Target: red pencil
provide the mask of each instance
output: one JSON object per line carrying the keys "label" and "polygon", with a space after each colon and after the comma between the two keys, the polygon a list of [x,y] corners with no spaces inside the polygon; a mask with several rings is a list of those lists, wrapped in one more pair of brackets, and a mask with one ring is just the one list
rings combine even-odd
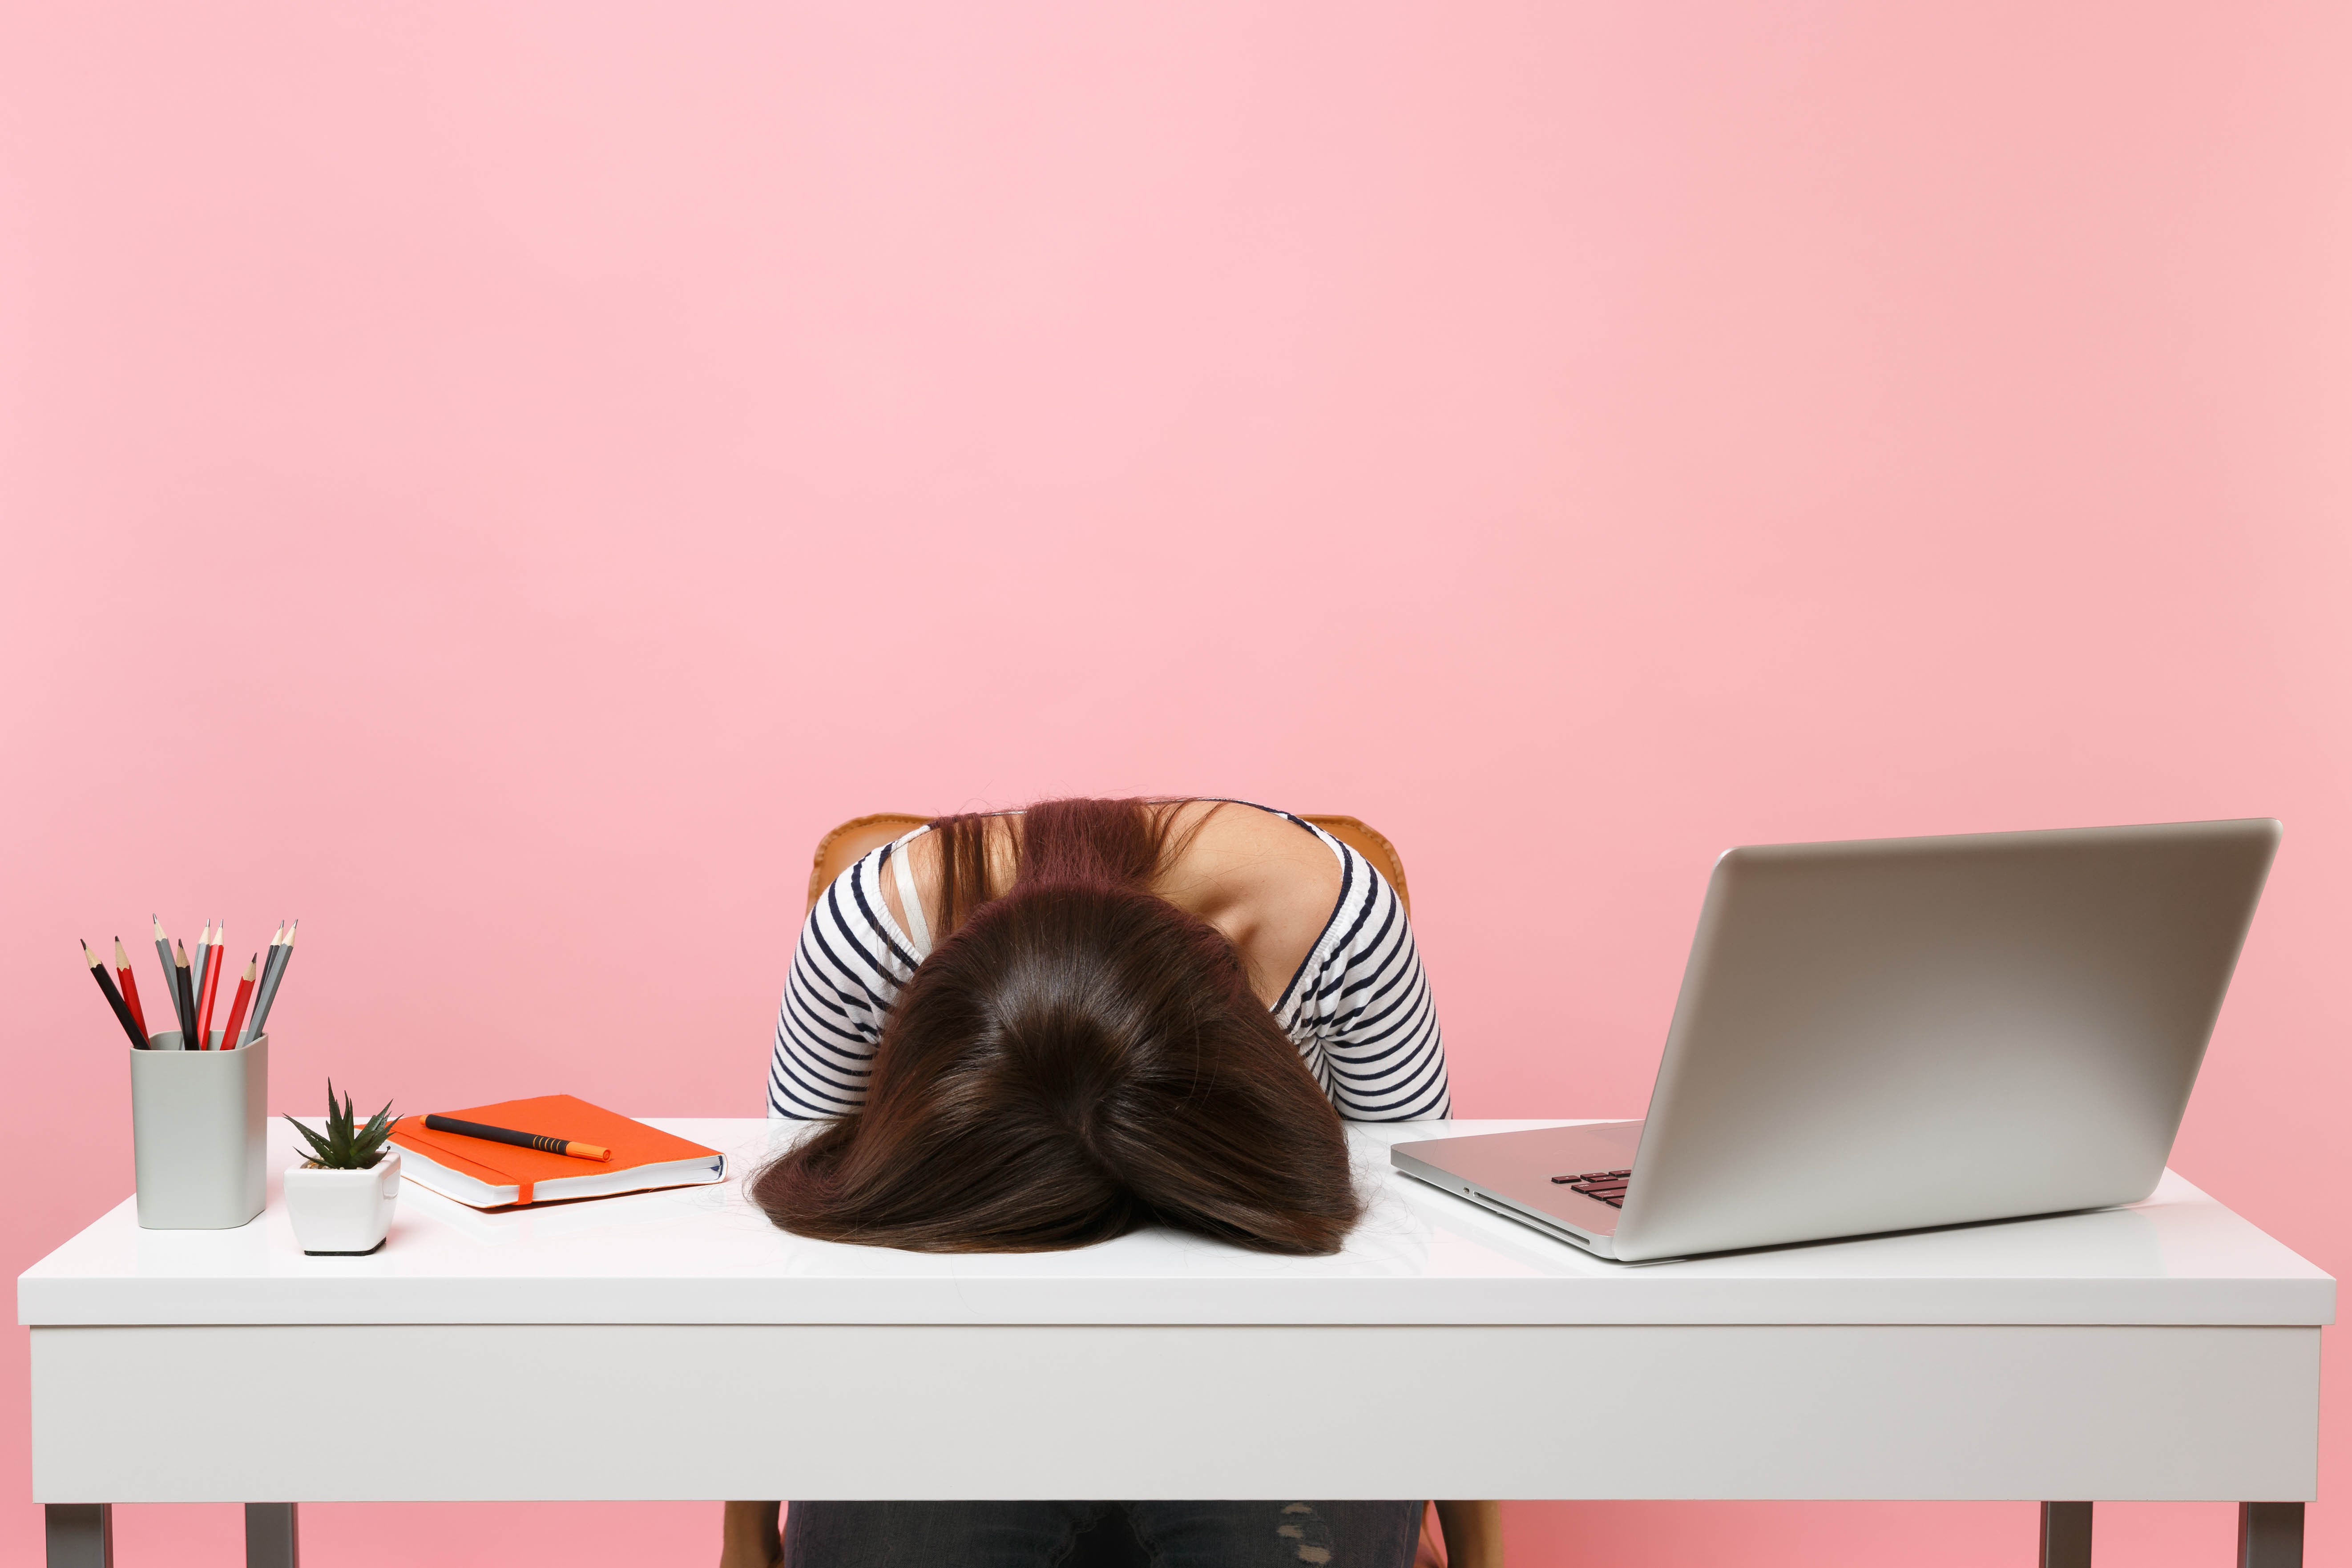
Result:
{"label": "red pencil", "polygon": [[115,963],[119,975],[121,993],[143,1039],[147,1031],[133,974],[121,940],[118,935],[114,940]]}
{"label": "red pencil", "polygon": [[204,974],[203,987],[198,1006],[197,1026],[198,1049],[212,1049],[209,1027],[223,965],[215,943]]}
{"label": "red pencil", "polygon": [[230,1014],[223,1033],[223,1048],[234,1048],[239,1044],[239,1034],[254,991],[259,956],[256,954],[242,975],[235,994]]}

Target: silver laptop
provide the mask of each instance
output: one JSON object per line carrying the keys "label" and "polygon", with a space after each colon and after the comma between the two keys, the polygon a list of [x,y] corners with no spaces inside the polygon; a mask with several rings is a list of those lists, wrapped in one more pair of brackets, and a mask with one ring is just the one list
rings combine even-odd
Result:
{"label": "silver laptop", "polygon": [[2160,1177],[2282,832],[2268,819],[1738,847],[1715,863],[1645,1120],[1396,1143],[1391,1160],[1400,1170],[1606,1258],[1633,1261],[2106,1206],[2146,1198]]}

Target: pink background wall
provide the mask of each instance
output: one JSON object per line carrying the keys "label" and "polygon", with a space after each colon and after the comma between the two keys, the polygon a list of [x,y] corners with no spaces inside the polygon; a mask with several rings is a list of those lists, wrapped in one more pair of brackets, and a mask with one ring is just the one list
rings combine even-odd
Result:
{"label": "pink background wall", "polygon": [[[0,960],[18,1036],[0,1118],[0,1237],[16,1271],[131,1186],[120,1050],[73,944],[225,916],[241,954],[292,913],[305,936],[278,1019],[277,1109],[315,1110],[323,1075],[411,1107],[564,1089],[642,1113],[758,1113],[770,1023],[814,835],[856,811],[1017,802],[1043,792],[1210,791],[1369,816],[1405,851],[1465,1114],[1639,1113],[1711,854],[1731,842],[2276,813],[2288,837],[2175,1164],[2334,1272],[2352,1266],[2347,1235],[2347,535],[2352,466],[2352,13],[2331,4],[1051,6],[564,5],[25,5],[0,17]],[[2002,1505],[1523,1505],[1509,1515],[1519,1564],[2024,1563],[2032,1510]],[[417,1562],[416,1538],[467,1539],[442,1561],[708,1563],[714,1509],[310,1509],[317,1562]],[[2220,1563],[2232,1515],[2220,1503],[2104,1509],[2103,1563]],[[0,1561],[33,1563],[21,1329],[0,1361]],[[125,1561],[239,1562],[226,1508],[127,1510]],[[2352,1432],[2332,1404],[2312,1561],[2351,1553]]]}

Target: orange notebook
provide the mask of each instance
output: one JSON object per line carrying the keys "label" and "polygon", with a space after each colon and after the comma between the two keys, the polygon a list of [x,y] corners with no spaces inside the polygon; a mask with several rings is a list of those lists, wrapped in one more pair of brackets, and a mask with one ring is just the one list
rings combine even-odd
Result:
{"label": "orange notebook", "polygon": [[609,1163],[593,1162],[425,1128],[421,1114],[396,1121],[391,1141],[403,1150],[403,1176],[471,1207],[490,1208],[598,1196],[724,1180],[725,1156],[715,1151],[566,1095],[551,1095],[437,1113],[517,1131],[604,1146],[613,1152]]}

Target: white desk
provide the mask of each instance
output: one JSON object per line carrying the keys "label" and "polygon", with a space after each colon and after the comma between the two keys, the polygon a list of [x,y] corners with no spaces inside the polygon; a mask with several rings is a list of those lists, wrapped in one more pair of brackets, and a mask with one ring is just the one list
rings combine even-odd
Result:
{"label": "white desk", "polygon": [[[1353,1130],[1374,1205],[1343,1254],[1282,1259],[1159,1231],[1068,1254],[918,1256],[784,1236],[726,1184],[500,1215],[479,1215],[407,1184],[388,1247],[369,1258],[306,1258],[293,1244],[274,1174],[292,1160],[283,1122],[273,1128],[270,1206],[237,1232],[142,1232],[127,1200],[19,1278],[19,1320],[31,1326],[34,1496],[50,1507],[53,1564],[106,1562],[112,1501],[272,1500],[248,1508],[252,1562],[291,1561],[294,1501],[331,1500],[1164,1497],[2211,1499],[2241,1500],[2254,1563],[2299,1561],[2302,1505],[2315,1494],[2319,1326],[2334,1320],[2334,1280],[2174,1175],[2136,1208],[1651,1266],[1607,1264],[1388,1170],[1388,1142],[1545,1123],[1463,1122]],[[352,1450],[314,1441],[294,1402],[324,1386],[374,1399],[385,1441]],[[656,1124],[730,1152],[738,1175],[768,1146],[767,1122],[670,1120]],[[520,1440],[515,1418],[467,1419],[467,1408],[548,1413],[557,1441]],[[2044,1511],[2062,1561],[2088,1505]]]}

